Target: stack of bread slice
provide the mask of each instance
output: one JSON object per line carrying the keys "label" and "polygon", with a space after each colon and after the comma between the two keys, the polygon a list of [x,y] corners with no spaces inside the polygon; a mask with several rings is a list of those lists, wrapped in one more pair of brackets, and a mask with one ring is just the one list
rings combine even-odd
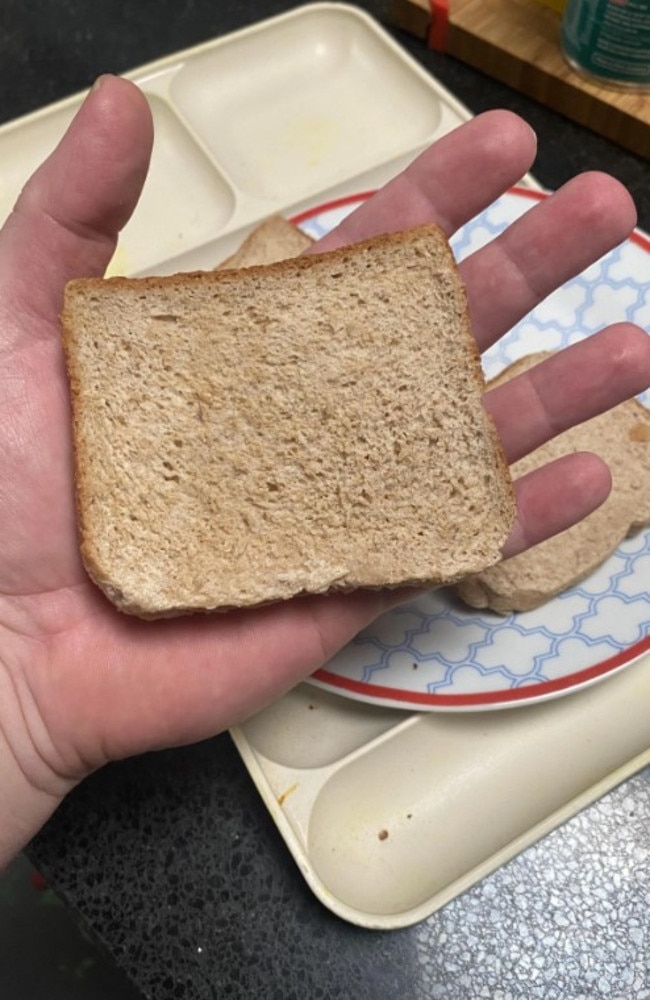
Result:
{"label": "stack of bread slice", "polygon": [[[606,502],[578,524],[522,553],[463,581],[456,588],[458,595],[473,608],[487,608],[501,613],[532,610],[584,579],[614,552],[624,538],[650,523],[650,412],[635,399],[630,399],[611,410],[564,432],[512,466],[513,476],[519,477],[546,463],[572,452],[589,451],[596,453],[608,463],[612,477],[612,490]],[[521,358],[490,383],[496,385],[520,374],[548,356],[543,352]]]}

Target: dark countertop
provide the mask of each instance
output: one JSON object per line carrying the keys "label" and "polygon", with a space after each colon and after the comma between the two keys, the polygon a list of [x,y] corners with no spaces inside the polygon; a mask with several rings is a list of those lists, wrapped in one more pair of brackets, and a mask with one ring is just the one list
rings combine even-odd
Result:
{"label": "dark countertop", "polygon": [[[647,894],[650,875],[650,772],[642,772],[418,927],[388,934],[358,930],[333,916],[311,895],[263,805],[227,734],[193,747],[144,756],[106,768],[83,784],[67,801],[30,847],[30,856],[145,996],[158,1000],[219,998],[273,1000],[309,1000],[418,998],[454,1000],[483,997],[517,999],[650,997]],[[88,86],[100,72],[122,71],[301,4],[250,0],[92,0],[4,0],[0,21],[0,120],[5,121]],[[537,130],[541,144],[534,173],[543,185],[554,188],[581,169],[604,168],[626,183],[637,201],[641,225],[650,230],[649,164],[451,59],[429,52],[421,42],[395,31],[396,38],[474,112],[501,105],[520,112]],[[368,2],[360,5],[383,20],[385,4]]]}

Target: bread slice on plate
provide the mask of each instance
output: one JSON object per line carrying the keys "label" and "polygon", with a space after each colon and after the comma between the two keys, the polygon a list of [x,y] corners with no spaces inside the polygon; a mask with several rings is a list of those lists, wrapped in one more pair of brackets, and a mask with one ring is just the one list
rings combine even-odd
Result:
{"label": "bread slice on plate", "polygon": [[[650,412],[633,398],[613,409],[561,434],[512,466],[512,474],[516,478],[562,455],[578,451],[591,451],[603,458],[610,467],[613,485],[610,495],[603,505],[582,521],[554,537],[494,567],[461,581],[456,588],[457,594],[473,608],[487,608],[501,613],[532,610],[583,579],[612,554],[627,535],[650,523]],[[490,384],[496,384],[520,374],[549,355],[538,353],[517,361]]]}
{"label": "bread slice on plate", "polygon": [[236,251],[218,265],[219,269],[231,269],[273,263],[299,255],[313,243],[313,239],[280,215],[275,215],[264,220],[254,228]]}
{"label": "bread slice on plate", "polygon": [[511,479],[495,430],[483,406],[484,381],[468,317],[466,298],[447,239],[436,226],[426,226],[333,251],[260,267],[138,279],[76,280],[67,285],[62,323],[73,410],[77,495],[82,552],[89,574],[120,609],[145,617],[248,606],[331,590],[445,584],[497,562],[516,514]]}

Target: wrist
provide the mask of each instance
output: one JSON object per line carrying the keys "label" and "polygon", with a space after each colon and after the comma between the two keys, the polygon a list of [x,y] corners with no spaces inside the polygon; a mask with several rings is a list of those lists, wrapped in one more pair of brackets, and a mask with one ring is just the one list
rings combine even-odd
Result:
{"label": "wrist", "polygon": [[32,838],[57,808],[66,793],[62,790],[58,793],[32,786],[21,771],[1,733],[0,734],[0,872],[11,860]]}
{"label": "wrist", "polygon": [[76,782],[56,773],[47,762],[30,733],[28,718],[0,663],[0,872],[29,841],[49,818]]}

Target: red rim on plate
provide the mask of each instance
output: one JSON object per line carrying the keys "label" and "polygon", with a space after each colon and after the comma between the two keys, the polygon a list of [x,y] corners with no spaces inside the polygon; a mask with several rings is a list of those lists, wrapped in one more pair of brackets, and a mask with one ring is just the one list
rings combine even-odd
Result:
{"label": "red rim on plate", "polygon": [[[396,706],[421,708],[474,709],[516,705],[539,700],[574,690],[597,681],[629,665],[650,650],[650,634],[638,642],[597,663],[563,677],[537,683],[523,683],[521,687],[484,692],[442,695],[372,684],[338,675],[324,667],[316,671],[311,678],[318,685],[355,699],[378,703],[392,703]],[[364,192],[339,198],[302,212],[292,218],[293,224],[300,225],[319,215],[366,201],[374,192]],[[540,201],[548,196],[546,192],[515,186],[508,193],[533,201]],[[629,239],[645,251],[650,253],[650,238],[636,230]]]}

